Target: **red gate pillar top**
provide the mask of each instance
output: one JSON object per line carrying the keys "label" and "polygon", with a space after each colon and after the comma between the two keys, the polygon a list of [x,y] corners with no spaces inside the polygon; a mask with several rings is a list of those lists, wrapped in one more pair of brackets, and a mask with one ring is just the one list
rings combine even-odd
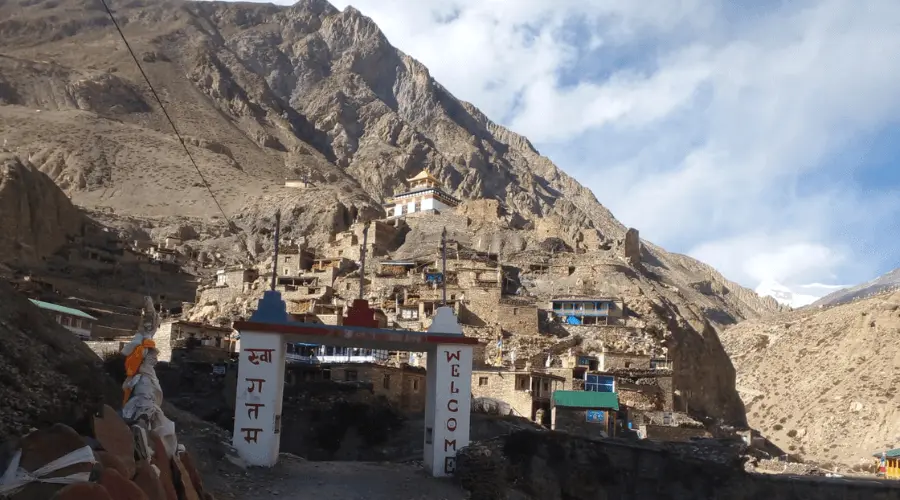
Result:
{"label": "red gate pillar top", "polygon": [[345,326],[355,326],[371,328],[375,328],[379,327],[377,319],[375,319],[375,311],[369,307],[368,301],[363,299],[355,299],[348,311],[347,316],[343,322]]}

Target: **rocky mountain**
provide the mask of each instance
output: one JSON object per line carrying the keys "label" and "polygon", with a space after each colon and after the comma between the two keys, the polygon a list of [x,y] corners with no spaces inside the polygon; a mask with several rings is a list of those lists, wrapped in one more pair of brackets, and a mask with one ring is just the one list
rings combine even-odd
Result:
{"label": "rocky mountain", "polygon": [[[585,255],[570,284],[546,292],[616,293],[668,342],[681,370],[675,385],[690,394],[691,407],[712,417],[740,423],[744,413],[733,387],[734,371],[716,335],[723,326],[780,310],[779,304],[727,280],[709,266],[645,242],[636,263],[617,260],[627,229],[586,189],[540,154],[528,140],[495,123],[470,104],[457,99],[430,76],[427,68],[392,46],[371,19],[351,7],[340,12],[324,0],[303,0],[290,7],[251,3],[130,0],[112,3],[118,20],[203,177],[195,170],[100,3],[86,0],[0,0],[0,135],[12,152],[49,176],[75,204],[131,231],[160,236],[171,228],[209,236],[201,244],[215,245],[216,251],[242,257],[233,229],[239,229],[254,258],[264,255],[271,245],[272,215],[281,208],[285,237],[304,237],[315,246],[358,221],[383,217],[382,199],[405,187],[404,179],[428,169],[458,198],[497,200],[505,222],[485,224],[455,236],[477,249],[508,253],[536,251],[549,239]],[[440,232],[424,230],[408,234],[406,247],[420,247]],[[308,180],[310,188],[285,187],[285,178]],[[209,191],[236,226],[228,228]]]}
{"label": "rocky mountain", "polygon": [[839,305],[862,299],[883,293],[900,289],[900,268],[898,268],[863,284],[839,290],[823,297],[812,304],[813,307],[827,307]]}
{"label": "rocky mountain", "polygon": [[738,389],[746,406],[748,421],[787,453],[794,453],[819,462],[853,466],[871,460],[871,453],[900,446],[900,398],[897,393],[900,382],[896,367],[900,365],[900,349],[896,341],[900,332],[900,293],[894,292],[822,310],[816,308],[797,311],[763,320],[749,320],[727,329],[721,335],[722,341],[736,368]]}

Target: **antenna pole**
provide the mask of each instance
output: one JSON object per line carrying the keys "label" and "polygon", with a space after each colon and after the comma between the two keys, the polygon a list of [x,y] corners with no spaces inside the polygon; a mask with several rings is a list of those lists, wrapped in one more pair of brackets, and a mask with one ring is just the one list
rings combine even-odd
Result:
{"label": "antenna pole", "polygon": [[278,272],[278,260],[280,241],[280,234],[281,212],[279,208],[275,214],[274,252],[271,285],[271,290],[275,290],[276,288]]}
{"label": "antenna pole", "polygon": [[361,251],[360,264],[360,273],[359,294],[359,298],[361,301],[364,297],[365,273],[365,268],[367,245],[368,229],[369,231],[370,222],[366,222],[363,229],[363,239]]}
{"label": "antenna pole", "polygon": [[447,234],[446,227],[443,228],[441,242],[442,246],[442,305],[445,306],[447,305],[447,301],[446,286],[447,282],[446,269],[446,256],[447,238]]}

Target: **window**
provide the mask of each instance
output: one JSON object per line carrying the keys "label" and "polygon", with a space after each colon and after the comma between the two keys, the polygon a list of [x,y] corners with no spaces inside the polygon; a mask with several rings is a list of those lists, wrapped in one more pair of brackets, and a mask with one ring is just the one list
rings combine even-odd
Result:
{"label": "window", "polygon": [[489,381],[488,377],[479,377],[478,384],[480,386],[487,386],[489,382]]}
{"label": "window", "polygon": [[56,322],[59,324],[63,323],[62,322],[62,316],[60,315],[56,315]]}
{"label": "window", "polygon": [[526,390],[530,389],[529,378],[527,375],[516,375],[516,386],[517,390]]}
{"label": "window", "polygon": [[586,375],[584,390],[591,392],[614,392],[614,377],[610,376],[596,375]]}
{"label": "window", "polygon": [[414,204],[414,208],[413,210],[414,212],[418,212],[421,211],[421,203],[420,201],[416,201]]}
{"label": "window", "polygon": [[70,326],[71,322],[69,317],[67,316],[63,316],[62,321],[62,325],[65,326]]}
{"label": "window", "polygon": [[355,370],[346,370],[345,373],[345,378],[344,376],[345,381],[357,381],[358,379],[358,372]]}
{"label": "window", "polygon": [[383,377],[383,388],[386,389],[390,389],[390,386],[391,378],[390,374],[384,374]]}
{"label": "window", "polygon": [[416,392],[418,392],[419,388],[419,380],[417,379],[413,379],[412,382],[413,390]]}

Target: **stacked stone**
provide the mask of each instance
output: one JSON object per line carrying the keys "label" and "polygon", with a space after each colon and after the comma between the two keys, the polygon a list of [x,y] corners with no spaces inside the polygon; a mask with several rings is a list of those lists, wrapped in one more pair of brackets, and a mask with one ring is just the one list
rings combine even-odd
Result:
{"label": "stacked stone", "polygon": [[506,462],[500,451],[480,443],[474,443],[458,451],[456,458],[457,462],[454,477],[464,488],[470,492],[470,500],[507,500],[506,469]]}
{"label": "stacked stone", "polygon": [[82,436],[65,424],[57,424],[45,429],[35,431],[7,445],[0,453],[0,472],[5,471],[0,480],[0,497],[18,500],[54,499],[59,500],[212,500],[213,496],[205,490],[200,476],[190,455],[185,450],[177,451],[170,458],[161,438],[154,432],[146,432],[138,426],[129,426],[110,406],[104,406],[102,414],[93,417],[93,436]]}

